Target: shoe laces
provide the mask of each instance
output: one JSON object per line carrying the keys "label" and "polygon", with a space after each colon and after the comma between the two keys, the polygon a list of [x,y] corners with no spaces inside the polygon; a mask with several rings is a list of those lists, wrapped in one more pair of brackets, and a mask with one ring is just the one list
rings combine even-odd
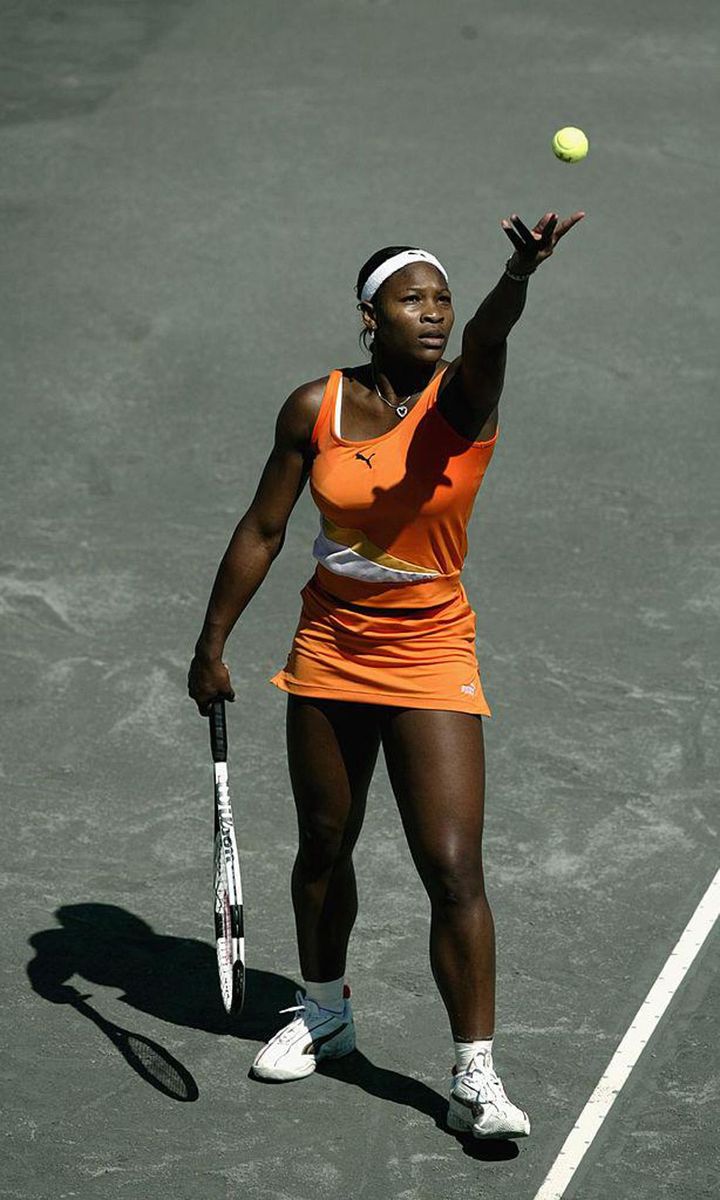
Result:
{"label": "shoe laces", "polygon": [[304,1011],[306,1007],[311,1004],[314,1004],[315,1002],[303,996],[303,994],[299,989],[295,994],[296,1004],[279,1010],[281,1014],[293,1012],[299,1012]]}
{"label": "shoe laces", "polygon": [[298,1003],[278,1011],[282,1014],[289,1013],[295,1013],[299,1015],[276,1035],[277,1040],[282,1041],[293,1039],[297,1031],[298,1023],[302,1023],[306,1029],[311,1030],[311,1022],[323,1012],[327,1012],[338,1017],[342,1014],[330,1009],[323,1009],[314,999],[304,996],[301,990],[297,990],[295,998]]}
{"label": "shoe laces", "polygon": [[467,1082],[477,1091],[479,1103],[493,1103],[499,1108],[506,1108],[510,1103],[505,1091],[502,1082],[493,1067],[486,1063],[475,1064],[474,1059],[466,1073]]}
{"label": "shoe laces", "polygon": [[299,1014],[276,1034],[276,1041],[286,1041],[295,1037],[299,1022],[309,1029],[308,1012],[311,1005],[317,1009],[313,1001],[303,996],[302,992],[298,990],[295,997],[297,1004],[279,1010],[280,1014],[291,1013]]}

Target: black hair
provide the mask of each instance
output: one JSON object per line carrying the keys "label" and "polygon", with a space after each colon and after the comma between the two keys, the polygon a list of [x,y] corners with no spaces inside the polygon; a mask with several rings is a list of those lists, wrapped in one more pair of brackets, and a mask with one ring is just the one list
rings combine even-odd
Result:
{"label": "black hair", "polygon": [[[358,275],[356,286],[356,295],[359,302],[364,285],[372,273],[383,263],[396,255],[409,250],[417,249],[417,247],[402,245],[404,246],[389,246],[376,251],[363,265]],[[359,340],[364,349],[368,352],[367,339],[371,332],[364,327],[359,336]],[[373,298],[373,302],[378,308],[377,300]]]}
{"label": "black hair", "polygon": [[357,281],[356,288],[356,294],[359,301],[362,290],[367,280],[374,271],[384,262],[398,254],[411,250],[417,249],[417,247],[409,246],[388,246],[374,253],[366,262],[360,270]]}

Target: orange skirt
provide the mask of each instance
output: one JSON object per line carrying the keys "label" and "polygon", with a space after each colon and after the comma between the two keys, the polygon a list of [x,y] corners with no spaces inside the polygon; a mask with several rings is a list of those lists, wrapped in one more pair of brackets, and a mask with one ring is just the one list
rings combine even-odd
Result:
{"label": "orange skirt", "polygon": [[475,616],[461,585],[455,598],[434,608],[417,610],[417,616],[385,611],[359,611],[325,592],[313,577],[302,591],[302,612],[285,668],[270,680],[275,686],[294,695],[384,705],[457,711],[487,716],[492,715],[482,690],[475,650]]}

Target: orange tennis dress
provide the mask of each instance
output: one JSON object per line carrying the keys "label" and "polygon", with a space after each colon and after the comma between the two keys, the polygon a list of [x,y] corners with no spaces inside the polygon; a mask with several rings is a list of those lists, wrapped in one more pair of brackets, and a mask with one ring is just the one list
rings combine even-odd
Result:
{"label": "orange tennis dress", "polygon": [[475,649],[475,617],[459,577],[467,551],[467,523],[498,437],[474,443],[455,432],[436,406],[443,368],[426,387],[406,416],[384,435],[361,442],[342,438],[342,370],[331,371],[312,436],[311,493],[320,513],[320,529],[313,548],[317,571],[302,591],[302,612],[286,665],[270,682],[294,695],[386,705],[449,710],[491,716],[482,688]]}

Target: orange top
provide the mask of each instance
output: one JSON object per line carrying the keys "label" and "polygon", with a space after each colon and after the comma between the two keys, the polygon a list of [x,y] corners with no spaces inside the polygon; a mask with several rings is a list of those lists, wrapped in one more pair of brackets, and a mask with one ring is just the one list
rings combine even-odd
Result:
{"label": "orange top", "polygon": [[330,374],[312,436],[314,457],[310,475],[311,493],[321,515],[321,529],[313,548],[318,584],[338,599],[373,607],[406,608],[437,606],[455,597],[460,589],[460,575],[467,550],[466,530],[476,496],[499,434],[484,442],[472,442],[455,432],[437,407],[437,394],[444,370],[438,373],[417,399],[413,408],[388,433],[364,441],[350,441],[342,437],[342,370],[336,369]]}

